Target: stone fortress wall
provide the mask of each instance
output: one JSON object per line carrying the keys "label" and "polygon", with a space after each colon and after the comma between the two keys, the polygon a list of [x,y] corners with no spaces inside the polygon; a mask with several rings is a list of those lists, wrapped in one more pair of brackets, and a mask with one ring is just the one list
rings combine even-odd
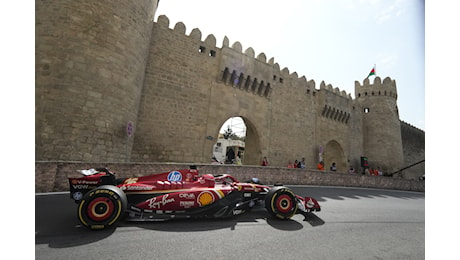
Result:
{"label": "stone fortress wall", "polygon": [[[264,53],[257,54],[250,46],[246,51],[238,41],[231,44],[226,36],[221,47],[217,46],[215,37],[211,34],[203,39],[200,29],[194,29],[187,36],[185,24],[178,22],[171,29],[167,16],[160,16],[155,23],[153,17],[158,1],[135,1],[123,4],[106,1],[80,1],[36,1],[36,161],[43,161],[208,163],[212,155],[212,147],[217,139],[219,129],[229,117],[241,116],[247,125],[246,148],[243,163],[247,165],[258,165],[263,156],[267,156],[272,166],[284,166],[290,160],[306,158],[307,168],[313,169],[318,161],[320,145],[325,150],[322,155],[327,167],[333,162],[337,163],[339,171],[345,172],[349,165],[359,168],[360,156],[368,156],[371,167],[379,166],[389,173],[424,159],[424,132],[400,121],[397,109],[396,80],[376,77],[372,85],[366,78],[362,84],[355,82],[355,99],[345,92],[321,82],[318,89],[315,82],[279,66],[272,57],[268,61]],[[415,178],[424,173],[424,167],[404,171],[405,178]],[[133,122],[135,132],[129,137],[126,133],[127,122]]]}

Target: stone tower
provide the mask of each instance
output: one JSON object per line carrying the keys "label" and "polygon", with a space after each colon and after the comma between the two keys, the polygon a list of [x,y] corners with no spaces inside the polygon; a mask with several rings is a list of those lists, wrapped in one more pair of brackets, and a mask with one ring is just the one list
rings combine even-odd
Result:
{"label": "stone tower", "polygon": [[362,86],[359,82],[355,81],[355,91],[356,101],[362,112],[363,132],[363,156],[368,157],[370,167],[375,168],[380,166],[386,172],[393,172],[400,169],[403,165],[404,160],[401,133],[401,126],[397,104],[397,92],[395,80],[392,80],[388,77],[384,79],[382,84],[380,76],[374,79],[374,84],[370,84],[369,79],[365,79]]}
{"label": "stone tower", "polygon": [[128,160],[132,144],[126,133],[127,122],[132,122],[136,125],[140,97],[142,93],[142,89],[154,14],[157,8],[158,0],[115,1],[105,0],[54,0],[50,1],[36,0],[35,58],[36,72],[35,80],[36,84],[35,93],[36,114],[35,119],[36,160],[115,161]]}

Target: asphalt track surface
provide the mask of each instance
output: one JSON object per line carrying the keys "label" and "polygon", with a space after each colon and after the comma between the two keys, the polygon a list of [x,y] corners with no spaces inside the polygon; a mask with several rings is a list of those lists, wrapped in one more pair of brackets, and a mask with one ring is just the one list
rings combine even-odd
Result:
{"label": "asphalt track surface", "polygon": [[76,204],[69,198],[69,194],[36,194],[35,199],[35,259],[42,259],[240,259],[418,259],[425,259],[425,193],[370,189],[331,187],[290,186],[297,195],[315,197],[322,207],[322,211],[303,215],[296,215],[290,220],[279,220],[271,218],[263,207],[231,218],[204,220],[174,220],[163,222],[119,222],[117,228],[101,231],[92,231],[80,226],[76,214]]}

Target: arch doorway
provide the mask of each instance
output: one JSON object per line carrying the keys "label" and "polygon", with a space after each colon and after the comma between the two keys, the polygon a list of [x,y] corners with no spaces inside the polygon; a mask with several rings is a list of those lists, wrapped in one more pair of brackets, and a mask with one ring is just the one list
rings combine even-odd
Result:
{"label": "arch doorway", "polygon": [[334,140],[328,142],[324,150],[323,158],[325,166],[325,170],[329,170],[333,162],[337,163],[336,164],[337,170],[339,172],[346,172],[348,168],[344,153],[342,148],[338,142]]}
{"label": "arch doorway", "polygon": [[261,152],[260,153],[259,139],[257,133],[253,124],[246,117],[235,116],[227,119],[221,126],[219,132],[217,141],[213,147],[213,155],[220,163],[231,164],[258,165],[259,163]]}

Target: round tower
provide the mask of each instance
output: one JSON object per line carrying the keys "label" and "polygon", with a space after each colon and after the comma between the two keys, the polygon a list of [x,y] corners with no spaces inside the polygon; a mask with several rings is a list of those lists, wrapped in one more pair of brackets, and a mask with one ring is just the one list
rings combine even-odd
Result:
{"label": "round tower", "polygon": [[127,134],[127,126],[136,125],[137,115],[147,59],[154,15],[159,0],[120,1],[100,0],[53,0],[49,1],[37,0],[35,7],[36,11],[35,42],[35,63],[36,67],[35,84],[36,160],[111,161],[129,160],[132,143]]}
{"label": "round tower", "polygon": [[402,168],[404,160],[403,153],[400,122],[397,104],[397,92],[395,80],[392,80],[388,77],[384,79],[382,84],[380,77],[374,78],[374,84],[370,84],[369,79],[365,79],[362,86],[359,82],[355,81],[355,95],[357,103],[362,112],[363,131],[363,156],[367,157],[369,161],[369,167],[374,168],[381,167],[384,172],[391,173]]}

